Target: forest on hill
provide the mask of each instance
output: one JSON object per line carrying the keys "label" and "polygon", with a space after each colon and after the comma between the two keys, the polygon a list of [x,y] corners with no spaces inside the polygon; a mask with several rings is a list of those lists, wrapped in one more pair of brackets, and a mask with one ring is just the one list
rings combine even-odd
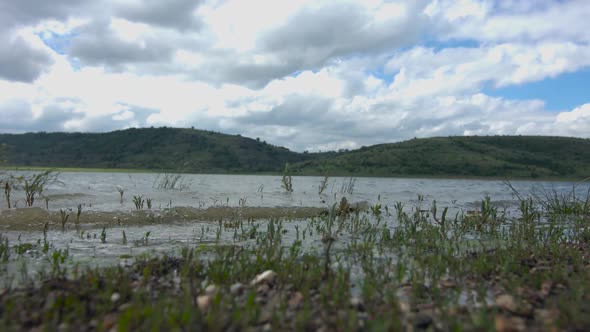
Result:
{"label": "forest on hill", "polygon": [[354,175],[375,176],[443,176],[462,177],[467,176],[486,177],[537,178],[585,178],[590,176],[590,140],[577,138],[537,136],[458,136],[417,139],[396,143],[375,145],[348,152],[332,154],[301,162],[292,167],[292,172],[306,174]]}
{"label": "forest on hill", "polygon": [[236,135],[229,135],[195,129],[162,127],[156,128],[127,129],[105,133],[46,133],[0,134],[0,144],[5,144],[4,153],[6,166],[46,167],[105,168],[114,168],[150,170],[179,170],[195,173],[243,173],[275,172],[283,169],[286,163],[293,163],[306,160],[310,156],[293,152],[285,148],[273,146],[265,142]]}
{"label": "forest on hill", "polygon": [[289,173],[295,175],[368,176],[499,177],[524,178],[584,178],[590,176],[590,140],[577,138],[536,136],[463,136],[414,139],[397,143],[380,144],[351,151],[316,153],[299,153],[255,139],[194,129],[162,127],[120,130],[106,133],[48,133],[0,134],[4,165],[29,167],[135,169],[161,171],[180,170],[193,173],[281,173],[289,163]]}

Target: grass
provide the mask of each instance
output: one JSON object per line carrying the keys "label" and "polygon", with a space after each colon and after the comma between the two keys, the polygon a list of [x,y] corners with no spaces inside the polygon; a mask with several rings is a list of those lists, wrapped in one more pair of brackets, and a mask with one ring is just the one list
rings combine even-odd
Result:
{"label": "grass", "polygon": [[[175,254],[139,256],[131,266],[83,267],[73,263],[68,249],[46,244],[46,237],[36,243],[14,245],[0,235],[0,259],[6,267],[33,251],[50,266],[15,286],[9,286],[0,296],[0,330],[38,329],[86,329],[130,331],[139,330],[308,330],[345,331],[460,330],[465,331],[550,330],[590,330],[590,233],[588,216],[560,208],[588,198],[559,195],[561,205],[540,204],[534,195],[520,194],[510,212],[496,205],[491,197],[483,197],[477,211],[450,214],[448,209],[420,199],[414,207],[396,203],[391,209],[382,201],[366,210],[355,209],[345,198],[325,212],[304,220],[285,218],[264,218],[260,222],[225,213],[202,231],[198,243],[183,247]],[[123,232],[124,243],[142,247],[151,245],[150,232],[132,238]],[[116,245],[113,233],[106,226],[101,232],[100,241]]]}

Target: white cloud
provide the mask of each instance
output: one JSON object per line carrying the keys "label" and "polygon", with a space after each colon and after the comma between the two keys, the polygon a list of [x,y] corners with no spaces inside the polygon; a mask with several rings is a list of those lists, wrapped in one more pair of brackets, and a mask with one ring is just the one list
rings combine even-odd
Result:
{"label": "white cloud", "polygon": [[[487,134],[543,134],[588,136],[590,132],[589,103],[559,114],[548,112],[543,100],[512,100],[484,95],[484,88],[514,86],[590,67],[590,38],[586,27],[590,1],[494,1],[490,0],[324,1],[203,1],[175,0],[171,2],[128,0],[82,4],[72,0],[58,0],[49,5],[32,6],[30,2],[10,2],[0,14],[0,41],[11,46],[0,51],[0,131],[55,130],[101,131],[134,126],[166,125],[187,126],[241,134],[299,150],[351,148],[421,136]],[[29,119],[19,122],[10,120],[20,115]]]}

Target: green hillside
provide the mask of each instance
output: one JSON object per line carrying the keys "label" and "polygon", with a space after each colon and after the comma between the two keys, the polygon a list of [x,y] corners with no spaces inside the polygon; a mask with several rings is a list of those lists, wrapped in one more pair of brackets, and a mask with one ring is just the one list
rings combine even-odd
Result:
{"label": "green hillside", "polygon": [[349,152],[337,153],[293,165],[292,169],[295,173],[310,174],[387,176],[459,176],[533,178],[582,178],[590,176],[590,140],[575,138],[532,136],[473,136],[471,137],[454,137],[415,139],[399,143],[377,145]]}
{"label": "green hillside", "polygon": [[280,172],[287,162],[291,163],[308,159],[307,155],[292,152],[285,148],[273,146],[261,141],[235,135],[228,135],[194,129],[164,128],[129,129],[105,133],[48,133],[0,134],[0,143],[7,144],[4,152],[7,166],[73,167],[172,170],[182,168],[188,172],[207,172],[211,173],[234,172]]}
{"label": "green hillside", "polygon": [[581,178],[590,176],[590,140],[586,139],[558,137],[524,136],[443,137],[437,138],[415,139],[398,143],[382,144],[345,152],[309,153],[298,153],[249,138],[193,129],[163,128],[128,129],[106,133],[46,133],[0,134],[0,143],[4,145],[3,152],[6,166],[55,167],[169,170],[183,168],[186,172],[207,173],[280,173],[289,162],[291,174],[312,175],[401,176],[426,176],[443,177],[456,176],[532,178]]}

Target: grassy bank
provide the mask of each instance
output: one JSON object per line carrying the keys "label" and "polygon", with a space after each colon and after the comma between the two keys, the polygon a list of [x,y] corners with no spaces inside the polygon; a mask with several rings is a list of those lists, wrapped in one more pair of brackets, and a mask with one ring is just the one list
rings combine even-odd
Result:
{"label": "grassy bank", "polygon": [[[175,255],[139,257],[132,265],[103,268],[84,268],[74,263],[67,248],[59,248],[42,238],[36,243],[10,243],[6,238],[0,241],[0,262],[9,264],[33,253],[48,263],[48,267],[31,276],[22,266],[23,281],[0,292],[0,326],[4,329],[131,331],[140,330],[261,330],[384,331],[388,330],[541,331],[590,329],[590,199],[555,196],[541,199],[520,194],[520,199],[509,212],[494,205],[489,198],[482,199],[480,208],[450,216],[444,207],[422,203],[409,207],[399,203],[390,207],[377,204],[365,210],[354,209],[344,200],[329,211],[306,221],[278,218],[263,222],[223,216],[200,245],[185,247]],[[104,228],[104,241],[121,241]],[[145,245],[147,238],[132,240],[138,245]],[[67,228],[66,232],[77,232],[76,228]]]}

